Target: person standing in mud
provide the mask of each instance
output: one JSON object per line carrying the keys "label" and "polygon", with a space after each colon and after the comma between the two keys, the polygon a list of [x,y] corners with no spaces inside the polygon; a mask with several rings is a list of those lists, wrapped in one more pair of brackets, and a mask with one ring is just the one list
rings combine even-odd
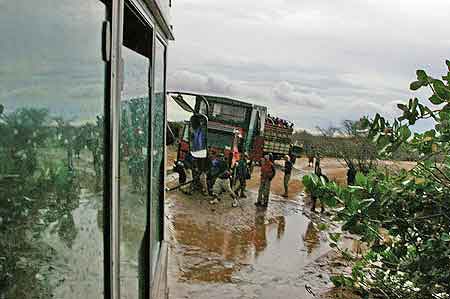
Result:
{"label": "person standing in mud", "polygon": [[314,172],[317,176],[318,174],[318,169],[320,169],[320,156],[319,152],[316,152],[315,157],[315,167]]}
{"label": "person standing in mud", "polygon": [[312,167],[314,164],[314,155],[311,151],[311,153],[308,153],[308,167]]}
{"label": "person standing in mud", "polygon": [[271,182],[275,174],[275,168],[273,163],[270,158],[270,155],[265,155],[261,160],[261,176],[260,185],[258,193],[258,198],[255,204],[256,206],[267,207],[268,205],[270,193]]}
{"label": "person standing in mud", "polygon": [[186,185],[181,188],[182,192],[188,195],[191,195],[194,187],[193,177],[192,170],[192,157],[189,152],[186,156],[184,162],[183,160],[183,165],[186,176],[186,182],[191,181],[191,183]]}
{"label": "person standing in mud", "polygon": [[179,177],[178,176],[179,181],[179,185],[182,186],[180,189],[183,193],[187,194],[188,192],[185,185],[187,180],[186,169],[185,171],[184,163],[181,161],[177,161],[174,166],[173,169],[174,172],[178,173]]}
{"label": "person standing in mud", "polygon": [[193,181],[191,185],[191,193],[196,189],[201,191],[204,196],[207,196],[208,194],[207,179],[207,175],[204,169],[204,165],[203,164],[207,161],[194,158],[192,162],[192,171]]}
{"label": "person standing in mud", "polygon": [[292,172],[293,164],[290,159],[289,155],[285,155],[284,160],[285,160],[284,171],[284,187],[285,191],[283,195],[283,197],[288,197],[288,186]]}
{"label": "person standing in mud", "polygon": [[347,186],[354,185],[356,176],[356,169],[353,163],[351,161],[349,164],[349,168],[347,172]]}
{"label": "person standing in mud", "polygon": [[219,196],[223,191],[225,194],[229,194],[232,198],[233,202],[232,203],[232,207],[237,207],[238,203],[237,202],[237,197],[233,191],[231,187],[230,182],[231,173],[228,166],[229,164],[221,153],[219,163],[219,174],[213,186],[213,190],[212,191],[214,199],[210,201],[210,204],[216,204],[220,202]]}
{"label": "person standing in mud", "polygon": [[[314,192],[313,191],[311,195],[312,203],[311,211],[316,213],[316,209],[315,209],[318,195]],[[328,183],[329,181],[328,177],[326,175],[322,174],[321,168],[319,166],[316,173],[320,180],[322,178]],[[323,203],[321,201],[321,213],[324,213],[325,211],[325,207]]]}
{"label": "person standing in mud", "polygon": [[250,175],[247,162],[248,156],[247,154],[243,154],[245,155],[241,155],[236,167],[236,181],[240,182],[238,188],[234,191],[240,191],[240,195],[238,195],[242,198],[246,198],[245,192],[246,186],[246,180],[250,178]]}
{"label": "person standing in mud", "polygon": [[216,152],[212,153],[212,158],[209,164],[208,175],[207,181],[208,185],[208,189],[212,195],[212,189],[217,178],[219,174],[220,170],[220,161],[219,156]]}

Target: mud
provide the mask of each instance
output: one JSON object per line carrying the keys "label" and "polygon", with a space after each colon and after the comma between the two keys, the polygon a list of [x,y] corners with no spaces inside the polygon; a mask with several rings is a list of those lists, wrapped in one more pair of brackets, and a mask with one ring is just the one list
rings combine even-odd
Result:
{"label": "mud", "polygon": [[170,192],[166,199],[167,232],[170,244],[169,267],[169,278],[170,298],[314,298],[313,294],[318,294],[332,286],[326,273],[305,272],[316,260],[330,252],[327,240],[328,231],[321,231],[322,224],[331,222],[326,216],[306,213],[309,207],[303,197],[301,177],[311,170],[303,168],[301,162],[296,165],[290,185],[290,196],[286,199],[280,196],[283,192],[283,176],[280,170],[272,183],[272,195],[268,210],[257,209],[253,204],[256,200],[259,174],[259,168],[255,169],[248,186],[247,198],[240,200],[240,207],[231,209],[231,199],[225,196],[218,205],[211,206],[208,202],[208,198],[199,195],[187,196],[179,192]]}
{"label": "mud", "polygon": [[[168,192],[166,200],[167,234],[170,246],[169,259],[169,280],[170,298],[349,298],[356,298],[349,291],[334,289],[329,278],[333,275],[351,271],[351,265],[345,264],[337,253],[328,246],[327,234],[340,229],[325,215],[310,213],[310,202],[303,192],[302,176],[313,171],[313,167],[308,167],[306,159],[298,159],[290,181],[288,198],[280,197],[284,193],[282,163],[277,163],[278,171],[272,183],[270,204],[267,210],[261,210],[254,206],[259,185],[259,168],[256,166],[248,183],[247,199],[240,199],[240,208],[231,208],[231,198],[224,196],[219,204],[213,206],[208,203],[209,198],[198,195],[187,196],[178,191]],[[346,183],[346,167],[335,159],[325,158],[321,162],[322,170],[330,179],[342,184]],[[391,169],[413,167],[413,163],[381,162]],[[171,174],[168,180],[170,187],[176,185],[176,174]],[[353,251],[356,240],[347,240],[347,247]]]}

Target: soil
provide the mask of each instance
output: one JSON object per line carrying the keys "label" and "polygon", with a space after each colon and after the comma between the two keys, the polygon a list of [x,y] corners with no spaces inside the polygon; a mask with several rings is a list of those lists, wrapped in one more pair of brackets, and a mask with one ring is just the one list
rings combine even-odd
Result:
{"label": "soil", "polygon": [[[169,256],[169,290],[170,298],[309,298],[356,298],[348,291],[335,289],[329,279],[331,275],[350,271],[350,265],[345,264],[334,250],[329,247],[327,238],[329,231],[337,231],[341,229],[329,219],[329,215],[311,213],[309,199],[303,190],[302,177],[314,170],[308,166],[307,159],[297,159],[289,186],[289,195],[287,199],[280,196],[284,193],[282,163],[277,163],[278,172],[272,182],[270,203],[266,210],[254,206],[259,185],[259,167],[255,167],[251,179],[247,183],[247,198],[240,198],[238,208],[231,208],[231,197],[222,194],[220,203],[214,206],[209,203],[210,198],[196,193],[190,196],[178,191],[167,192],[166,200],[167,236],[170,245]],[[345,185],[347,169],[335,159],[323,158],[321,162],[322,170],[330,179]],[[177,185],[177,174],[170,174],[168,178],[168,188]],[[407,163],[398,167],[410,167],[414,164]],[[349,240],[349,248],[353,247],[353,240]]]}

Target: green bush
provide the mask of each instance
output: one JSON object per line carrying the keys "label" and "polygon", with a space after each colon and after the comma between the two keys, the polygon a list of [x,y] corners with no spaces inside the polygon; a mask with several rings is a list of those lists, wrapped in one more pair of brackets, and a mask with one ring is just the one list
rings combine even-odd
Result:
{"label": "green bush", "polygon": [[[322,184],[312,176],[304,178],[305,187],[310,192],[319,192],[325,202],[331,204],[335,202],[341,203],[342,207],[336,211],[336,219],[343,222],[342,230],[358,235],[369,245],[369,251],[361,258],[357,258],[347,251],[342,250],[346,258],[352,260],[354,264],[351,275],[336,275],[331,279],[336,286],[352,287],[364,297],[421,299],[426,298],[450,298],[450,107],[450,62],[446,61],[449,71],[442,81],[428,76],[424,70],[417,71],[417,80],[411,84],[412,91],[428,86],[432,93],[429,99],[429,104],[423,104],[417,99],[412,99],[406,104],[398,105],[403,114],[391,123],[378,114],[367,124],[369,136],[376,145],[380,155],[390,159],[399,147],[409,147],[418,157],[417,166],[408,171],[404,170],[397,173],[388,173],[375,169],[366,175],[358,174],[354,186],[342,187],[331,184]],[[413,133],[410,126],[423,119],[433,119],[434,128],[422,133]],[[330,236],[333,246],[338,248],[338,236]]]}

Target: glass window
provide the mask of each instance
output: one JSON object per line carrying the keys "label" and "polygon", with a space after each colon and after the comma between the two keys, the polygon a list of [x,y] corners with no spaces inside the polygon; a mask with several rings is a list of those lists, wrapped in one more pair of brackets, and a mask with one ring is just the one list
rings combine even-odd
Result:
{"label": "glass window", "polygon": [[165,138],[165,92],[165,47],[158,38],[155,42],[154,89],[154,97],[151,104],[152,122],[152,165],[151,192],[151,245],[153,266],[156,260],[159,249],[159,243],[162,239],[163,231],[163,211],[164,189],[164,176]]}
{"label": "glass window", "polygon": [[227,132],[223,132],[210,130],[208,132],[208,146],[214,148],[227,148],[231,149],[234,139],[234,135]]}
{"label": "glass window", "polygon": [[[203,101],[201,101],[200,106],[200,113],[207,115],[208,113],[206,103]],[[211,110],[211,107],[210,108]]]}
{"label": "glass window", "polygon": [[148,267],[145,250],[148,246],[145,241],[149,233],[147,229],[148,191],[149,119],[150,104],[149,95],[149,74],[151,51],[151,42],[152,34],[151,29],[138,19],[130,10],[126,7],[124,21],[124,44],[122,48],[122,54],[124,66],[124,82],[121,97],[120,144],[120,286],[121,298],[136,299],[144,295],[148,285],[145,280]]}
{"label": "glass window", "polygon": [[[210,108],[212,117],[217,120],[236,122],[243,122],[245,121],[247,109],[244,107],[235,106],[218,103],[210,103]],[[200,107],[202,113],[206,113],[206,105],[202,103]]]}
{"label": "glass window", "polygon": [[187,124],[185,124],[183,128],[183,135],[182,140],[185,141],[189,141],[189,125]]}
{"label": "glass window", "polygon": [[101,55],[101,35],[102,23],[105,18],[105,7],[102,2],[94,0],[15,0],[11,1],[0,1],[0,62],[0,104],[0,298],[101,298],[103,294],[103,228],[104,86],[105,70]]}

